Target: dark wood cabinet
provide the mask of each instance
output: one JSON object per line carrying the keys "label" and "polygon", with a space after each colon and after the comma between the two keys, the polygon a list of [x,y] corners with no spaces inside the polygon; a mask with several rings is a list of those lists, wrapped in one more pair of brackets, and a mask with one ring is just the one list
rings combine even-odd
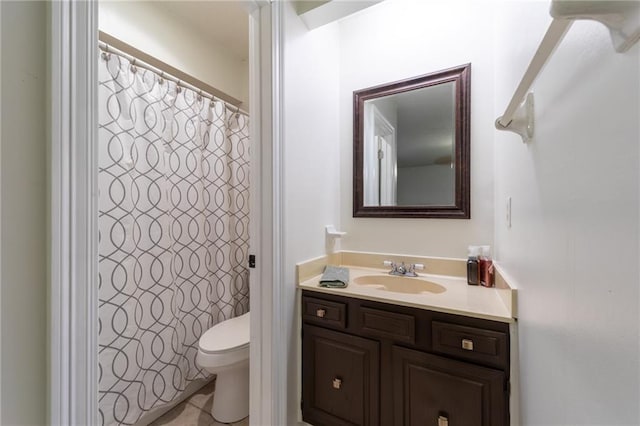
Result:
{"label": "dark wood cabinet", "polygon": [[392,358],[394,382],[393,408],[394,414],[394,425],[421,425],[476,426],[503,426],[505,421],[504,372],[453,360],[422,352],[395,346],[392,349]]}
{"label": "dark wood cabinet", "polygon": [[306,326],[304,331],[303,348],[303,373],[306,380],[303,389],[303,401],[305,401],[305,418],[307,422],[317,425],[360,425],[375,426],[379,425],[378,412],[378,394],[380,361],[379,360],[379,342],[312,326]]}
{"label": "dark wood cabinet", "polygon": [[304,290],[302,296],[302,412],[304,421],[315,426],[367,425],[398,426],[422,425],[445,426],[509,426],[509,325],[504,323]]}

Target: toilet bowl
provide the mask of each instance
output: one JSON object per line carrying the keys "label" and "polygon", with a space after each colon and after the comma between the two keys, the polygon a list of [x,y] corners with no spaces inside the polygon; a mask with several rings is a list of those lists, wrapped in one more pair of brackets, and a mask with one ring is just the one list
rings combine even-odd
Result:
{"label": "toilet bowl", "polygon": [[213,326],[201,336],[196,361],[198,365],[210,373],[217,374],[215,391],[212,409],[212,415],[217,422],[229,423],[241,420],[249,415],[249,343],[250,317],[247,313],[241,316],[226,320]]}

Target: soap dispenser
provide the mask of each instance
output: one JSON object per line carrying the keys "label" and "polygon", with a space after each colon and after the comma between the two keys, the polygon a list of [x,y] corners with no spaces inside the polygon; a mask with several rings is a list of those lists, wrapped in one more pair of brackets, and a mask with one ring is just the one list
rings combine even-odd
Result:
{"label": "soap dispenser", "polygon": [[487,245],[481,246],[481,250],[479,258],[480,274],[480,285],[487,287],[494,287],[495,283],[494,274],[494,268],[491,256],[491,247]]}
{"label": "soap dispenser", "polygon": [[480,285],[480,264],[478,259],[480,252],[480,247],[476,246],[469,246],[468,249],[467,272],[467,280],[469,285]]}

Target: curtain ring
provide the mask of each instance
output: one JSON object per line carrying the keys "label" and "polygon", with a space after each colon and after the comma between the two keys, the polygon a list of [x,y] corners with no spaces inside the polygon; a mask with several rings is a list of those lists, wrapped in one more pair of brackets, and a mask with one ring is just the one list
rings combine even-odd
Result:
{"label": "curtain ring", "polygon": [[176,86],[176,91],[177,93],[181,93],[182,89],[181,85],[180,87],[181,82],[182,81],[178,80]]}
{"label": "curtain ring", "polygon": [[101,56],[103,60],[108,61],[110,60],[110,55],[111,57],[109,50],[109,45],[105,43],[105,49]]}
{"label": "curtain ring", "polygon": [[199,90],[198,92],[198,96],[197,98],[199,102],[203,100],[202,90]]}
{"label": "curtain ring", "polygon": [[131,63],[130,70],[131,72],[135,74],[137,71],[137,69],[135,65],[136,64],[136,60],[137,59],[133,58]]}
{"label": "curtain ring", "polygon": [[162,70],[161,73],[159,77],[158,78],[158,82],[161,86],[164,82],[164,73]]}

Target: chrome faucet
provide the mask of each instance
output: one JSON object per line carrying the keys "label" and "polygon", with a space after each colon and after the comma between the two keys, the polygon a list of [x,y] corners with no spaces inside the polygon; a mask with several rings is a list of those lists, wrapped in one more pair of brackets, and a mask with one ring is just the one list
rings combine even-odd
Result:
{"label": "chrome faucet", "polygon": [[415,272],[416,268],[416,264],[410,264],[409,268],[408,269],[405,273],[405,276],[413,277],[417,277],[419,275]]}
{"label": "chrome faucet", "polygon": [[398,265],[394,263],[392,263],[392,269],[389,273],[392,275],[405,275],[407,270],[405,265],[403,261],[400,265]]}
{"label": "chrome faucet", "polygon": [[404,262],[397,264],[396,262],[388,261],[384,261],[384,265],[392,267],[390,272],[389,270],[389,275],[412,277],[417,277],[416,269],[424,269],[424,264],[411,264],[407,267]]}

